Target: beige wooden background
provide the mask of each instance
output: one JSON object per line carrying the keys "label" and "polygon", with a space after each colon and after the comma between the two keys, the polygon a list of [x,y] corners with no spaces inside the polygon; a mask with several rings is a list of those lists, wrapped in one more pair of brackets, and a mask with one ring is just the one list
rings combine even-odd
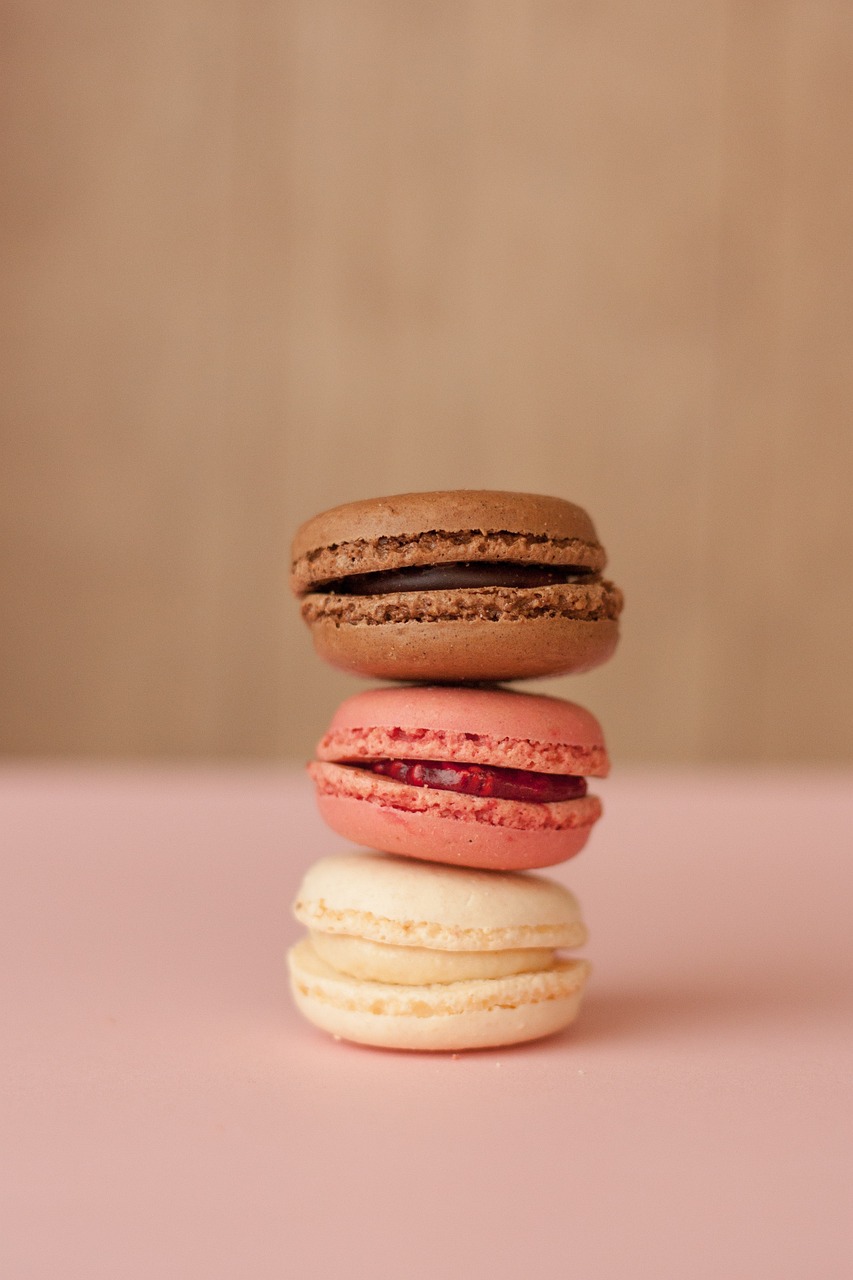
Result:
{"label": "beige wooden background", "polygon": [[506,487],[563,494],[591,510],[628,598],[623,648],[599,674],[545,685],[596,709],[620,760],[834,761],[851,758],[851,426],[853,6],[845,0],[511,0],[82,0],[5,2],[2,58],[5,280],[0,750],[10,755],[304,757],[340,697],[359,686],[315,661],[286,589],[288,541],[297,522],[327,505],[372,494],[443,486]]}

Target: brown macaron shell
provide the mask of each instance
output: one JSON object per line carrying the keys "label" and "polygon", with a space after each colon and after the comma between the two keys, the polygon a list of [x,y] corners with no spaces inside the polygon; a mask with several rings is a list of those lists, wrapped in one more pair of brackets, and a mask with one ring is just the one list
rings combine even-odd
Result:
{"label": "brown macaron shell", "polygon": [[482,560],[576,566],[600,573],[607,561],[589,516],[579,507],[562,499],[509,492],[463,490],[408,494],[349,503],[317,516],[302,525],[295,536],[292,551],[292,588],[299,595],[342,576],[422,565]]}
{"label": "brown macaron shell", "polygon": [[[580,508],[559,498],[493,491],[454,491],[403,495],[348,504],[316,517],[301,527],[294,539],[292,581],[319,655],[340,669],[377,678],[447,682],[499,681],[583,671],[605,662],[616,647],[622,599],[619,589],[599,577],[607,560],[588,515]],[[482,562],[564,566],[582,571],[579,580],[539,587],[469,587],[424,591],[394,591],[371,595],[329,591],[329,585],[353,575],[459,562]]]}
{"label": "brown macaron shell", "polygon": [[444,682],[498,682],[586,671],[600,665],[612,655],[618,642],[618,623],[614,620],[591,621],[569,617],[520,617],[498,623],[486,620],[423,622],[351,623],[320,617],[310,625],[317,654],[338,669],[381,679]]}

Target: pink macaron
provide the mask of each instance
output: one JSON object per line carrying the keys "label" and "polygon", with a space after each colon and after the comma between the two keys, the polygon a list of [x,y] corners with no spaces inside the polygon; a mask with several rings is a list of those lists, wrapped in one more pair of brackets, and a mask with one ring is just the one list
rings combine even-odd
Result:
{"label": "pink macaron", "polygon": [[600,725],[588,711],[566,700],[499,689],[444,686],[412,686],[368,691],[346,700],[339,708],[308,769],[316,785],[321,816],[336,832],[358,843],[386,852],[447,864],[506,871],[526,870],[563,862],[579,852],[602,811],[599,799],[587,793],[587,776],[605,777],[610,766]]}

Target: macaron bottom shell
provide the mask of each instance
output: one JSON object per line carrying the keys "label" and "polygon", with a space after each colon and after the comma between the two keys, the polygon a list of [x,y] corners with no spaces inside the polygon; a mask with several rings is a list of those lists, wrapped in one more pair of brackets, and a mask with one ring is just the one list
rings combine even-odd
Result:
{"label": "macaron bottom shell", "polygon": [[[410,812],[351,796],[339,796],[320,793],[316,797],[321,818],[337,833],[358,844],[385,852],[430,862],[495,871],[523,871],[559,864],[578,854],[589,839],[592,822],[566,828],[528,830],[467,820],[464,816],[445,816],[427,811]],[[464,797],[454,797],[460,801],[459,812],[464,815]]]}
{"label": "macaron bottom shell", "polygon": [[358,979],[342,974],[321,960],[306,937],[296,944],[287,955],[295,1004],[310,1023],[333,1035],[363,1045],[393,1049],[451,1051],[503,1046],[550,1036],[571,1024],[576,1017],[590,967],[585,960],[558,960],[550,970],[516,974],[508,977],[416,986],[401,986]]}
{"label": "macaron bottom shell", "polygon": [[483,619],[368,623],[319,617],[309,625],[317,655],[339,669],[379,679],[440,683],[497,682],[588,671],[608,660],[618,644],[618,621],[606,618],[595,620],[545,616],[491,621]]}

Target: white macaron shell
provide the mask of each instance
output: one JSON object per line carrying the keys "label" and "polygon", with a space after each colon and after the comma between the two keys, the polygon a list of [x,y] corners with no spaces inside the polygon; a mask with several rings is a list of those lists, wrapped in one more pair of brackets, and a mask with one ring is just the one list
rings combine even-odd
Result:
{"label": "white macaron shell", "polygon": [[338,973],[317,956],[307,938],[292,948],[288,956],[293,994],[298,1008],[311,1023],[332,1034],[362,1044],[395,1049],[458,1050],[510,1044],[554,1034],[574,1020],[590,967],[582,960],[558,961],[551,970],[502,978],[408,987],[357,980]]}
{"label": "white macaron shell", "polygon": [[314,864],[305,875],[294,907],[295,916],[312,931],[347,934],[389,944],[462,951],[497,951],[524,948],[570,948],[582,945],[587,936],[576,897],[562,885],[536,875],[480,871],[367,852],[328,857]]}

